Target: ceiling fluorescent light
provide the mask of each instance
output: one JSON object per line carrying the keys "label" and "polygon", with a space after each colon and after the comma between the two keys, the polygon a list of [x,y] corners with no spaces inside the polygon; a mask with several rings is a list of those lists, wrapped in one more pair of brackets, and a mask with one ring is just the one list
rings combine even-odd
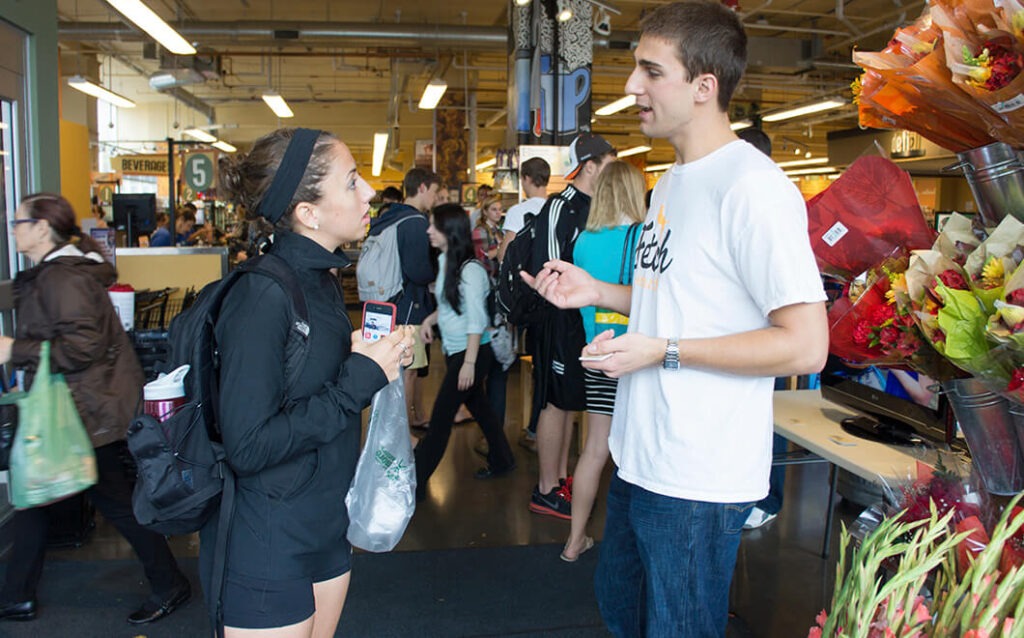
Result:
{"label": "ceiling fluorescent light", "polygon": [[262,98],[271,110],[280,118],[289,118],[294,117],[294,113],[281,95],[276,92],[269,91],[262,94]]}
{"label": "ceiling fluorescent light", "polygon": [[425,110],[434,110],[447,89],[448,85],[442,78],[433,78],[426,86],[421,97],[418,107]]}
{"label": "ceiling fluorescent light", "polygon": [[837,167],[827,166],[825,167],[801,169],[785,171],[785,175],[790,176],[815,175],[834,173],[838,171]]}
{"label": "ceiling fluorescent light", "polygon": [[594,115],[601,116],[605,116],[613,114],[632,106],[636,104],[636,95],[627,95],[596,110]]}
{"label": "ceiling fluorescent light", "polygon": [[225,152],[229,153],[233,153],[237,151],[236,147],[224,141],[219,140],[212,143],[213,147]]}
{"label": "ceiling fluorescent light", "polygon": [[777,164],[780,168],[792,168],[804,166],[828,164],[829,160],[827,157],[820,157],[818,158],[781,162]]}
{"label": "ceiling fluorescent light", "polygon": [[372,160],[372,168],[371,172],[372,176],[377,177],[381,175],[384,156],[387,149],[389,133],[385,132],[376,132],[373,137]]}
{"label": "ceiling fluorescent light", "polygon": [[847,105],[847,101],[833,98],[829,98],[824,100],[798,107],[767,114],[762,117],[762,120],[766,122],[775,122],[807,115],[833,109],[839,108]]}
{"label": "ceiling fluorescent light", "polygon": [[752,121],[745,119],[734,122],[730,125],[731,130],[736,131],[748,128],[752,126]]}
{"label": "ceiling fluorescent light", "polygon": [[521,7],[526,6],[530,4],[531,0],[515,0],[515,2],[516,6],[520,6]]}
{"label": "ceiling fluorescent light", "polygon": [[194,139],[201,141],[201,142],[212,143],[217,141],[216,137],[203,130],[195,128],[191,128],[183,131],[184,134]]}
{"label": "ceiling fluorescent light", "polygon": [[177,32],[140,0],[107,0],[108,4],[163,46],[167,50],[178,55],[192,55],[196,53],[196,49]]}
{"label": "ceiling fluorescent light", "polygon": [[491,158],[491,159],[478,163],[475,167],[476,171],[482,171],[486,169],[495,165],[496,163],[496,158]]}
{"label": "ceiling fluorescent light", "polygon": [[621,158],[644,153],[651,151],[652,147],[645,145],[641,145],[620,151],[617,153],[617,157]]}
{"label": "ceiling fluorescent light", "polygon": [[650,165],[643,170],[646,172],[655,172],[667,170],[673,166],[673,163],[665,163],[661,164]]}
{"label": "ceiling fluorescent light", "polygon": [[123,108],[134,108],[137,103],[88,80],[81,76],[76,75],[68,78],[68,85],[82,92],[107,102],[115,106]]}

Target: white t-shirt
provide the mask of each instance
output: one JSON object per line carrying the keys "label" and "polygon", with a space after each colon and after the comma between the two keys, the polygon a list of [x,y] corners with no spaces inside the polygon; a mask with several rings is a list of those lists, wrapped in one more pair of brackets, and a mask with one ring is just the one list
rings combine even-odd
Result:
{"label": "white t-shirt", "polygon": [[[808,237],[806,207],[798,190],[772,161],[745,142],[735,141],[694,162],[673,166],[657,183],[638,244],[628,331],[659,337],[695,338],[716,337],[769,327],[768,313],[788,305],[826,300]],[[767,494],[771,457],[773,377],[742,376],[698,369],[663,370],[660,366],[643,369],[620,380],[609,443],[621,479],[660,495],[714,503],[756,502]]]}
{"label": "white t-shirt", "polygon": [[544,197],[533,197],[511,207],[507,210],[502,228],[503,232],[511,232],[516,233],[524,227],[526,214],[538,214],[542,208],[546,200]]}

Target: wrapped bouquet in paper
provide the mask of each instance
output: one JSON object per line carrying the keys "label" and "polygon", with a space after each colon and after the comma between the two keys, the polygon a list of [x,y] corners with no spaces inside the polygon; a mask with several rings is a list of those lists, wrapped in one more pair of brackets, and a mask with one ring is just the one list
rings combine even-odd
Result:
{"label": "wrapped bouquet in paper", "polygon": [[900,337],[895,316],[895,306],[889,302],[890,278],[880,269],[869,274],[864,289],[854,296],[848,294],[842,296],[833,303],[828,312],[830,336],[830,353],[850,362],[880,365],[896,364],[905,358],[900,351]]}
{"label": "wrapped bouquet in paper", "polygon": [[970,288],[967,275],[955,262],[937,251],[914,251],[906,274],[908,294],[913,308],[913,318],[936,350],[959,368],[972,373],[985,368],[984,359],[991,348],[983,332],[989,316]]}
{"label": "wrapped bouquet in paper", "polygon": [[[1019,121],[1024,115],[1024,96],[1019,95],[1023,79],[1019,72],[1020,40],[1006,37],[1006,10],[989,0],[949,1],[933,1],[911,28],[897,30],[889,45],[881,52],[855,52],[852,60],[866,71],[854,88],[861,125],[877,128],[894,128],[915,131],[938,145],[959,152],[1000,141],[1019,147],[1024,145],[1024,130]],[[1016,0],[1009,11],[1015,15]]]}
{"label": "wrapped bouquet in paper", "polygon": [[858,159],[827,189],[808,202],[808,228],[813,249],[821,271],[850,280],[890,257],[909,250],[931,247],[936,235],[924,220],[909,176],[890,160],[876,156],[866,156]]}
{"label": "wrapped bouquet in paper", "polygon": [[989,318],[987,329],[988,334],[992,339],[1001,344],[1011,344],[1024,353],[1024,268],[1018,266],[1005,283],[1002,298],[994,302],[995,311]]}
{"label": "wrapped bouquet in paper", "polygon": [[957,263],[962,266],[966,263],[967,257],[984,241],[975,233],[972,220],[965,216],[958,213],[953,213],[943,227],[933,246],[933,250],[937,250]]}
{"label": "wrapped bouquet in paper", "polygon": [[970,278],[970,284],[988,315],[995,311],[995,301],[1003,297],[1004,286],[1009,275],[1013,273],[1024,258],[1024,224],[1013,217],[1005,217],[991,233],[967,258],[963,268]]}
{"label": "wrapped bouquet in paper", "polygon": [[[955,8],[951,2],[941,0],[934,3],[932,9],[933,22],[943,31],[943,46],[953,81],[960,89],[983,105],[1000,115],[1012,126],[1021,126],[1024,122],[1024,78],[1021,74],[1024,63],[1021,44],[1011,33],[997,28],[998,12],[994,4],[988,0],[965,2]],[[974,11],[969,11],[964,8],[971,7]]]}

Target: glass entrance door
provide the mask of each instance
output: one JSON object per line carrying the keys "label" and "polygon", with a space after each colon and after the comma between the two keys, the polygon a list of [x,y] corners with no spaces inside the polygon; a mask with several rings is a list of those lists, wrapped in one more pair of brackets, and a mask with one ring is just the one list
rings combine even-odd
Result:
{"label": "glass entrance door", "polygon": [[[18,256],[15,250],[9,222],[14,216],[18,201],[24,195],[28,176],[23,167],[28,167],[25,108],[26,51],[27,37],[23,32],[0,20],[0,50],[5,51],[0,61],[0,210],[2,214],[0,221],[0,281],[10,280],[18,265]],[[9,518],[12,511],[7,490],[7,472],[0,472],[0,525]],[[14,335],[13,313],[11,309],[0,306],[0,335]],[[0,368],[0,374],[10,373]]]}

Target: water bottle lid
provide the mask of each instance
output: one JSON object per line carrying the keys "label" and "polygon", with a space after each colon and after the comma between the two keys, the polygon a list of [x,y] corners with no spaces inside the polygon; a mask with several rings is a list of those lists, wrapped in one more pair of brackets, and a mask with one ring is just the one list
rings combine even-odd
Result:
{"label": "water bottle lid", "polygon": [[186,364],[176,369],[168,374],[162,374],[155,380],[149,383],[144,386],[144,400],[149,401],[169,400],[185,396],[184,380],[191,367]]}

